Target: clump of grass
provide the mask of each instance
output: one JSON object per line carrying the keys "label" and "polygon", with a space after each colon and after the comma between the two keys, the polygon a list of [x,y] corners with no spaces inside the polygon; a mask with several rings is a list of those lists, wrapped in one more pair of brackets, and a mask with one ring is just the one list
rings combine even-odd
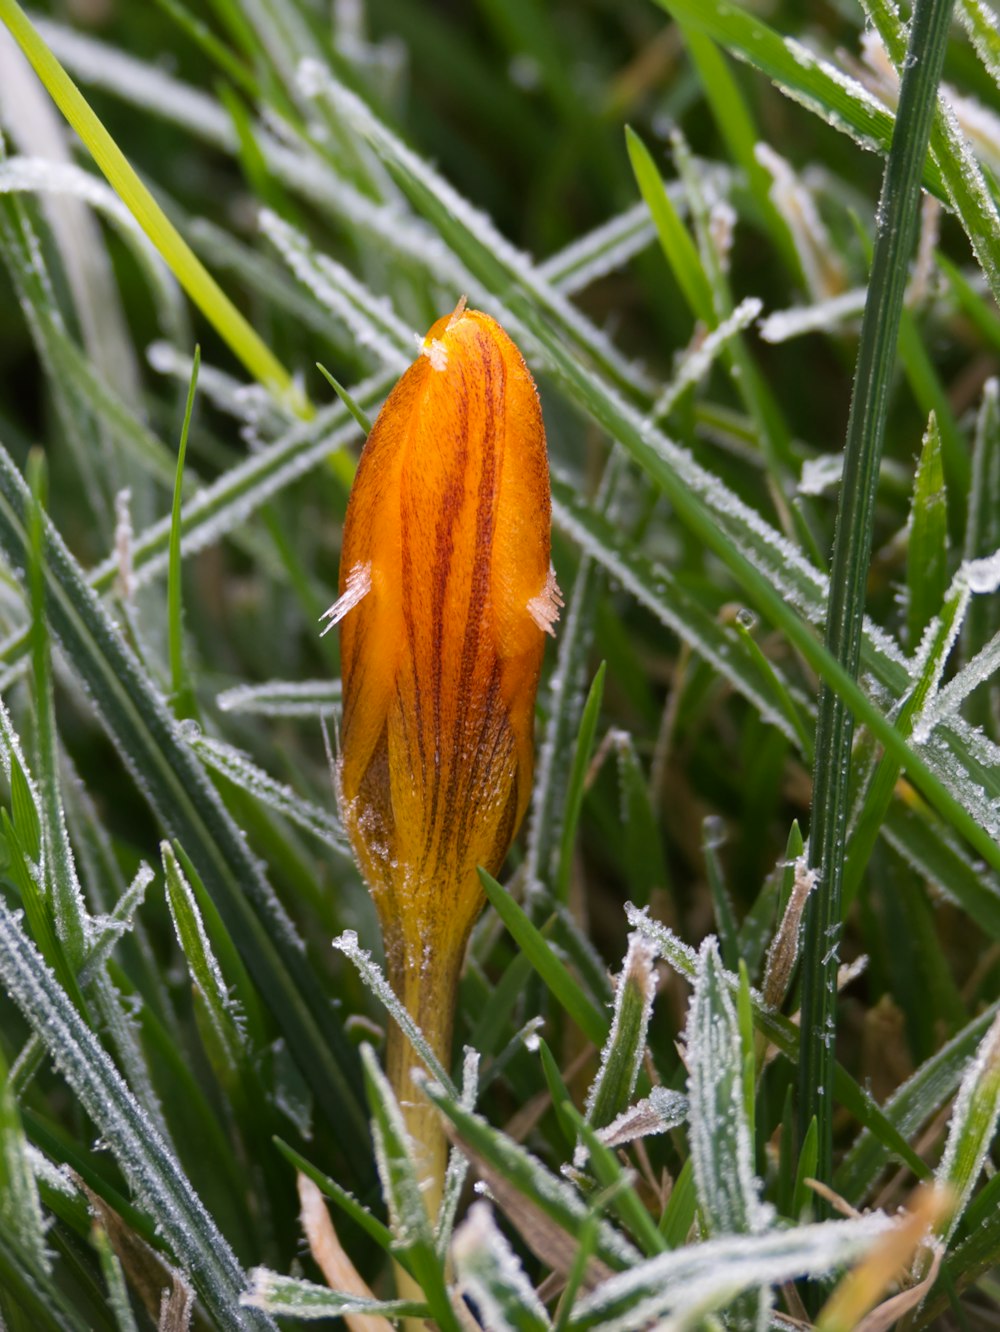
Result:
{"label": "clump of grass", "polygon": [[[304,0],[93,14],[76,29],[0,0],[0,15],[55,101],[1,48],[0,261],[9,309],[0,344],[2,883],[0,887],[0,1318],[8,1329],[265,1328],[327,1317],[502,1329],[791,1326],[809,1316],[822,1327],[992,1325],[1000,1250],[994,1140],[1000,1106],[1000,713],[994,684],[1000,628],[1000,231],[994,175],[1000,156],[996,16],[981,0],[931,1],[816,16],[693,0],[550,11],[522,0],[446,14],[382,0],[325,15]],[[472,936],[459,990],[453,1064],[430,1050],[386,983],[376,921],[339,824],[329,772],[340,699],[336,642],[317,631],[333,590],[355,447],[428,326],[464,294],[503,323],[539,378],[553,463],[554,560],[567,602],[537,707],[538,762],[529,820]],[[399,1097],[383,1075],[383,1033],[394,1022],[429,1072],[412,1089],[452,1144],[440,1207],[428,1216]]]}

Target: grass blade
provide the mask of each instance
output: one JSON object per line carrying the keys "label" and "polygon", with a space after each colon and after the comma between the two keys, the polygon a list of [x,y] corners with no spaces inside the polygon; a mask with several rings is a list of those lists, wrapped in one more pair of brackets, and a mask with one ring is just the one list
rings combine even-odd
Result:
{"label": "grass blade", "polygon": [[[917,0],[909,45],[915,58],[906,62],[898,113],[879,206],[879,225],[862,330],[845,449],[845,465],[832,564],[825,647],[851,677],[857,678],[876,488],[909,259],[916,235],[920,183],[948,35],[952,0]],[[845,702],[825,683],[819,696],[809,861],[820,877],[806,907],[799,1098],[799,1126],[802,1140],[814,1116],[818,1124],[818,1178],[829,1180],[832,1173],[832,1100],[838,947],[842,921],[841,893],[851,747],[855,719]]]}

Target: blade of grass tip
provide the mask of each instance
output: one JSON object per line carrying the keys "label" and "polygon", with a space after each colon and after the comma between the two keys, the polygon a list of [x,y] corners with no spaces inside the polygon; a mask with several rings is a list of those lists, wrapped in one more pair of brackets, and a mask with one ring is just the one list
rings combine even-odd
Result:
{"label": "blade of grass tip", "polygon": [[761,136],[749,108],[725,58],[713,40],[689,24],[678,19],[678,25],[700,78],[703,94],[732,157],[744,174],[755,207],[763,224],[780,254],[787,270],[798,284],[803,280],[802,265],[787,224],[771,198],[771,180],[768,172],[758,159],[755,150]]}
{"label": "blade of grass tip", "polygon": [[557,900],[565,903],[568,899],[575,838],[585,792],[586,777],[591,757],[603,695],[606,664],[602,662],[593,680],[582,715],[568,784],[555,889]]}
{"label": "blade of grass tip", "polygon": [[597,1009],[584,994],[560,959],[555,954],[542,933],[536,928],[506,890],[484,870],[480,868],[479,876],[489,901],[520,948],[556,999],[591,1042],[602,1047],[609,1030],[609,1019]]}
{"label": "blade of grass tip", "polygon": [[[877,216],[878,228],[849,419],[830,585],[825,647],[853,679],[857,679],[865,590],[871,545],[875,495],[909,260],[917,232],[920,184],[950,24],[952,0],[916,0],[899,105]],[[820,689],[816,738],[810,862],[820,878],[807,906],[803,988],[799,1121],[803,1141],[813,1116],[817,1119],[819,1179],[829,1182],[832,1169],[832,1131],[838,944],[841,927],[841,892],[854,716],[841,697],[825,684]]]}
{"label": "blade of grass tip", "polygon": [[316,367],[334,390],[339,398],[363,431],[366,437],[371,432],[372,426],[370,419],[345,387],[321,364],[317,362]]}
{"label": "blade of grass tip", "polygon": [[310,402],[275,356],[205,268],[140,179],[98,117],[15,0],[0,0],[0,16],[64,116],[85,144],[103,174],[146,233],[182,287],[251,374],[290,406],[297,415],[308,418],[312,413]]}
{"label": "blade of grass tip", "polygon": [[196,345],[179,444],[172,506],[169,545],[167,586],[168,620],[168,646],[174,715],[179,719],[198,717],[196,697],[185,667],[183,643],[182,568],[181,552],[183,483],[185,458],[200,365],[200,346]]}

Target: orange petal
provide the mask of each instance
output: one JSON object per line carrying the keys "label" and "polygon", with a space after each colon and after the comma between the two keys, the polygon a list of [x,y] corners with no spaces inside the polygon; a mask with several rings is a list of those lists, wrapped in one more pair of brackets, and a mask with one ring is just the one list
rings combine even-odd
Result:
{"label": "orange petal", "polygon": [[442,946],[461,947],[482,902],[475,867],[498,871],[528,804],[533,760],[533,712],[545,638],[562,604],[550,568],[550,496],[545,438],[537,392],[520,353],[493,318],[461,306],[429,329],[418,358],[390,393],[363,451],[347,512],[341,560],[340,599],[327,615],[340,619],[343,691],[341,794],[344,821],[379,910],[387,940],[401,938],[408,954]]}

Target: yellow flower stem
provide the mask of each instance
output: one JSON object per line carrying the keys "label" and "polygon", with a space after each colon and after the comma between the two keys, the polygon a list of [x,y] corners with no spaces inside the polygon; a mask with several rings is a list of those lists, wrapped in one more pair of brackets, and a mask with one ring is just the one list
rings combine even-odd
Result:
{"label": "yellow flower stem", "polygon": [[[414,940],[403,938],[399,929],[386,929],[387,972],[393,990],[422,1032],[442,1067],[449,1069],[458,981],[465,949],[465,937],[459,947],[414,947]],[[430,1223],[436,1224],[443,1193],[449,1145],[438,1112],[413,1083],[412,1072],[424,1068],[423,1061],[394,1021],[389,1027],[386,1051],[386,1073],[401,1109],[404,1123],[413,1147],[417,1176]],[[400,1299],[424,1300],[423,1292],[411,1276],[396,1265],[397,1292]],[[412,1332],[422,1327],[422,1320],[404,1320]]]}

